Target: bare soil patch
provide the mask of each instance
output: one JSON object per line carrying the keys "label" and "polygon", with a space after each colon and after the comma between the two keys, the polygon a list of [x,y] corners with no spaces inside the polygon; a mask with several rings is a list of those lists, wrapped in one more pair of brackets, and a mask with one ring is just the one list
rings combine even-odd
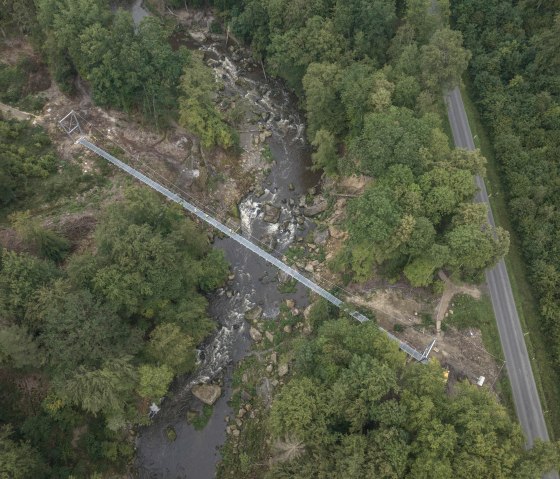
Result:
{"label": "bare soil patch", "polygon": [[[361,296],[354,296],[349,300],[354,304],[374,310],[378,324],[421,352],[436,336],[434,325],[423,324],[422,313],[431,312],[434,301],[429,302],[427,297],[417,297],[414,289],[407,290],[397,289],[389,290],[385,289],[371,292]],[[431,356],[437,358],[442,366],[450,370],[450,377],[457,379],[468,379],[474,383],[481,376],[485,376],[485,387],[492,389],[501,372],[503,363],[498,359],[493,357],[484,347],[480,330],[475,328],[460,332],[451,326],[445,333],[441,333],[436,342],[436,346],[432,351]],[[397,329],[404,328],[398,332],[394,331],[397,324]]]}

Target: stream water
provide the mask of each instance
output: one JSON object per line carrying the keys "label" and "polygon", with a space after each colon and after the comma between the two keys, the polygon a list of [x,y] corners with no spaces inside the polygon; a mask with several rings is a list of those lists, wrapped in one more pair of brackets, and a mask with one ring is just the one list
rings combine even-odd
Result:
{"label": "stream water", "polygon": [[[225,418],[232,413],[227,403],[231,396],[231,378],[234,365],[250,351],[249,327],[244,319],[244,312],[256,305],[262,306],[264,319],[274,318],[279,312],[280,304],[288,298],[294,299],[300,309],[308,303],[307,291],[300,284],[293,294],[281,294],[278,289],[277,270],[229,238],[215,241],[215,247],[222,249],[231,264],[234,277],[225,288],[218,290],[210,299],[210,313],[219,326],[217,333],[200,352],[200,363],[194,375],[178,379],[150,425],[141,429],[138,434],[136,469],[138,478],[168,478],[209,479],[215,477],[216,464],[219,459],[219,448],[226,441]],[[305,237],[313,225],[310,220],[300,215],[299,199],[319,183],[319,176],[309,171],[310,161],[309,149],[304,138],[303,120],[297,110],[295,100],[278,82],[268,81],[259,69],[248,72],[238,64],[241,56],[225,48],[222,42],[203,41],[196,46],[205,53],[205,58],[225,87],[221,95],[227,98],[243,98],[248,107],[247,123],[241,128],[241,144],[250,150],[255,131],[268,131],[266,140],[275,161],[269,165],[270,172],[263,176],[262,186],[250,194],[239,205],[243,235],[250,235],[273,245],[277,251],[283,251],[293,242]],[[207,382],[222,382],[222,394],[213,407],[212,417],[204,429],[198,432],[186,420],[187,410],[201,407],[190,391],[194,384]],[[268,223],[263,220],[265,203],[280,207],[280,215],[276,223]],[[141,0],[137,0],[132,7],[133,18],[138,22],[149,13],[142,8]],[[174,442],[167,441],[166,430],[170,425],[178,434]]]}

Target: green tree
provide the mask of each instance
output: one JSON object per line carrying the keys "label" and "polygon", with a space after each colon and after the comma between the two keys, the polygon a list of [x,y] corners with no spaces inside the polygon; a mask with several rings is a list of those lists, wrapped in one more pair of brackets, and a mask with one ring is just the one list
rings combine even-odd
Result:
{"label": "green tree", "polygon": [[313,166],[313,170],[324,170],[327,175],[335,175],[337,172],[338,157],[334,135],[325,129],[318,130],[312,143],[312,146],[317,150],[312,154]]}
{"label": "green tree", "polygon": [[469,272],[479,272],[493,265],[506,254],[509,247],[509,234],[500,227],[496,228],[495,233],[488,227],[482,229],[480,225],[472,224],[460,225],[450,231],[447,236],[447,240],[450,250],[451,258],[450,263],[454,266]]}
{"label": "green tree", "polygon": [[309,378],[302,378],[298,380],[292,380],[289,385],[282,389],[271,410],[270,417],[270,425],[274,435],[279,437],[290,436],[295,437],[307,444],[316,441],[322,442],[322,438],[327,438],[325,410],[325,399]]}
{"label": "green tree", "polygon": [[371,323],[359,324],[342,319],[326,320],[318,328],[316,337],[302,343],[296,351],[297,362],[291,378],[274,400],[269,419],[271,440],[283,438],[305,450],[292,460],[274,462],[267,477],[274,478],[337,477],[444,478],[495,477],[538,477],[558,463],[558,445],[539,443],[530,451],[525,451],[521,431],[491,393],[466,382],[456,384],[452,395],[448,394],[441,367],[436,361],[423,365],[416,363],[405,364],[400,352],[395,353],[389,346],[397,347]]}
{"label": "green tree", "polygon": [[433,129],[439,126],[430,115],[417,119],[411,111],[405,108],[392,107],[387,111],[371,113],[365,117],[364,129],[359,136],[350,142],[349,149],[350,156],[356,163],[358,171],[374,176],[380,176],[391,164],[401,164],[409,166],[415,174],[422,172],[426,166],[426,161],[432,151]]}
{"label": "green tree", "polygon": [[38,368],[41,364],[42,360],[42,356],[39,351],[36,343],[23,326],[12,325],[7,327],[0,327],[0,364],[6,365],[17,369],[21,368],[32,367]]}
{"label": "green tree", "polygon": [[339,73],[340,79],[340,99],[344,107],[346,115],[345,123],[347,124],[351,134],[358,134],[362,129],[365,115],[370,109],[370,104],[369,99],[374,86],[373,78],[374,68],[370,63],[362,62],[358,63],[352,63],[345,68],[341,69]]}
{"label": "green tree", "polygon": [[119,236],[116,231],[105,231],[98,236],[98,243],[103,260],[93,279],[94,291],[105,298],[111,306],[124,315],[140,314],[150,318],[155,312],[166,307],[166,303],[169,299],[178,297],[183,287],[183,279],[185,275],[179,270],[187,266],[185,259],[174,244],[151,231],[149,225],[128,225]]}
{"label": "green tree", "polygon": [[438,95],[442,89],[448,89],[452,88],[460,83],[461,76],[465,70],[471,57],[471,53],[467,50],[463,48],[463,41],[461,33],[458,31],[445,28],[436,31],[430,40],[429,44],[422,47],[420,59],[423,80],[426,87]]}
{"label": "green tree", "polygon": [[125,406],[129,402],[137,380],[135,368],[130,364],[130,356],[106,361],[101,369],[88,369],[82,366],[66,379],[58,382],[55,387],[58,395],[70,404],[80,407],[84,411],[95,415],[101,414],[107,419],[109,428],[119,429],[124,423],[125,415]]}
{"label": "green tree", "polygon": [[301,92],[301,82],[308,66],[313,63],[320,63],[333,64],[340,60],[346,44],[344,37],[337,32],[331,20],[317,15],[307,18],[305,27],[298,29],[290,29],[285,34],[272,35],[269,50],[269,65],[274,74],[285,79],[291,87],[297,91]]}
{"label": "green tree", "polygon": [[305,93],[306,105],[306,109],[308,124],[307,131],[309,140],[313,140],[320,129],[326,129],[336,136],[342,133],[345,127],[345,115],[343,107],[340,101],[339,91],[340,89],[340,68],[337,64],[313,63],[309,65],[303,80],[303,85]]}
{"label": "green tree", "polygon": [[349,47],[357,57],[370,57],[382,63],[390,39],[394,32],[397,20],[396,13],[396,2],[392,1],[375,0],[371,1],[365,0],[339,0],[335,3],[333,15],[333,22],[337,31],[341,33],[348,41]]}
{"label": "green tree", "polygon": [[204,292],[211,292],[224,284],[230,271],[229,266],[225,258],[223,250],[213,249],[212,248],[200,262],[200,272],[198,282],[199,289]]}
{"label": "green tree", "polygon": [[34,251],[36,251],[40,257],[56,262],[62,261],[69,251],[70,243],[61,235],[53,231],[42,227],[38,220],[32,218],[29,211],[13,213],[10,218],[13,226]]}
{"label": "green tree", "polygon": [[434,31],[448,23],[449,11],[449,0],[441,0],[432,2],[431,0],[407,0],[406,7],[405,20],[413,27],[416,40],[421,44],[428,43]]}
{"label": "green tree", "polygon": [[61,287],[52,294],[43,296],[45,303],[39,306],[41,310],[41,331],[40,340],[46,352],[47,361],[52,368],[58,371],[65,372],[73,370],[79,366],[98,367],[106,360],[124,354],[135,354],[140,348],[140,335],[138,331],[133,330],[109,307],[96,300],[88,290],[82,290],[75,292],[68,291],[66,287]]}
{"label": "green tree", "polygon": [[203,146],[207,148],[217,145],[228,148],[234,145],[236,141],[233,133],[229,126],[225,124],[215,105],[214,98],[218,86],[210,69],[205,66],[201,58],[196,55],[192,55],[187,63],[181,80],[179,105],[180,123],[200,136]]}
{"label": "green tree", "polygon": [[46,285],[54,279],[58,274],[56,269],[51,263],[37,259],[25,253],[19,254],[2,250],[0,254],[0,312],[8,318],[21,320],[30,301],[34,292],[42,286]]}
{"label": "green tree", "polygon": [[433,244],[430,249],[415,258],[408,264],[404,267],[404,274],[412,286],[418,287],[427,286],[432,283],[434,272],[439,268],[445,265],[450,260],[449,248],[443,245]]}
{"label": "green tree", "polygon": [[143,365],[138,368],[139,382],[137,391],[140,396],[159,402],[159,401],[167,392],[174,375],[172,370],[166,365],[159,366]]}
{"label": "green tree", "polygon": [[195,365],[196,357],[195,345],[192,338],[181,332],[180,327],[174,324],[164,323],[157,326],[150,335],[150,339],[147,350],[149,355],[159,364],[168,366],[170,371],[175,374],[183,374],[192,371]]}
{"label": "green tree", "polygon": [[13,432],[11,426],[2,426],[0,429],[0,477],[13,479],[42,478],[48,473],[48,469],[37,451],[28,442],[16,442],[10,438]]}

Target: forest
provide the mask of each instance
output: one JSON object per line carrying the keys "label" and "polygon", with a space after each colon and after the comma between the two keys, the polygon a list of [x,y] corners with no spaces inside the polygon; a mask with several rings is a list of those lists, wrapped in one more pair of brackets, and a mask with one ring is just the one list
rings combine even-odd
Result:
{"label": "forest", "polygon": [[229,461],[221,477],[255,477],[271,479],[298,478],[412,478],[416,479],[481,478],[537,478],[558,461],[558,446],[540,442],[530,451],[524,450],[522,432],[490,393],[466,382],[448,384],[437,361],[428,365],[406,364],[405,355],[371,323],[358,324],[320,302],[314,304],[310,319],[315,332],[313,337],[294,341],[286,350],[286,354],[292,354],[294,367],[290,379],[273,401],[270,411],[259,418],[256,429],[265,448],[253,446],[248,432],[244,432],[239,453],[226,457]]}
{"label": "forest", "polygon": [[446,132],[441,90],[459,81],[472,54],[462,46],[461,33],[447,28],[448,5],[444,0],[437,4],[438,14],[430,13],[430,1],[416,0],[403,4],[381,1],[325,1],[307,2],[246,0],[242,9],[231,9],[233,31],[252,46],[254,54],[264,61],[272,73],[281,77],[298,93],[307,117],[307,135],[315,150],[314,165],[329,175],[363,174],[377,178],[363,195],[350,203],[347,227],[350,241],[331,266],[337,271],[352,271],[355,280],[364,281],[378,273],[395,280],[403,274],[413,287],[433,284],[435,272],[441,268],[455,271],[466,279],[477,281],[484,270],[506,254],[509,246],[508,233],[501,228],[491,229],[486,223],[486,207],[472,203],[475,190],[471,175],[485,173],[485,160],[479,151],[472,152],[451,148]]}
{"label": "forest", "polygon": [[558,13],[559,2],[542,2],[477,1],[473,2],[452,2],[453,21],[462,32],[467,47],[474,53],[469,68],[472,89],[485,124],[489,129],[501,175],[506,186],[509,209],[515,227],[521,238],[523,253],[528,266],[531,284],[539,300],[542,327],[555,360],[557,370],[560,370],[560,259],[557,240],[560,225],[558,188],[557,184],[560,141],[560,68],[558,52],[560,45],[560,17]]}
{"label": "forest", "polygon": [[[355,0],[226,0],[206,1],[161,0],[169,8],[214,6],[231,34],[251,48],[256,61],[295,92],[307,119],[306,135],[313,148],[313,168],[334,179],[358,174],[373,178],[362,195],[348,202],[345,246],[329,265],[359,283],[379,276],[438,291],[437,273],[441,268],[466,281],[475,282],[509,250],[509,232],[487,225],[485,205],[475,204],[473,174],[485,175],[486,159],[479,153],[452,148],[441,91],[459,82],[467,68],[478,93],[478,104],[495,140],[496,152],[508,184],[511,210],[521,235],[547,330],[560,345],[556,283],[560,280],[555,257],[554,159],[558,154],[558,43],[560,23],[542,3],[478,2]],[[149,406],[165,397],[174,378],[194,371],[197,346],[214,331],[206,295],[223,284],[230,270],[221,252],[210,247],[206,233],[180,210],[142,188],[112,184],[105,165],[84,173],[78,162],[61,161],[46,131],[29,123],[0,120],[0,221],[10,233],[10,246],[0,253],[0,477],[105,477],[125,471],[133,459],[133,430],[148,421]],[[560,463],[558,443],[538,443],[527,452],[520,429],[492,394],[466,383],[446,384],[440,365],[406,364],[404,356],[372,323],[358,325],[319,302],[312,310],[312,335],[285,344],[292,371],[261,420],[254,443],[224,455],[221,476],[282,478],[329,477],[447,478],[452,477],[535,478]],[[176,123],[198,136],[203,148],[235,151],[239,138],[232,121],[215,103],[220,84],[197,52],[172,45],[173,25],[152,14],[135,27],[131,15],[105,0],[4,0],[0,14],[1,35],[27,35],[59,88],[70,96],[86,85],[96,106],[123,111],[155,131],[164,132]],[[86,242],[61,223],[48,223],[32,214],[37,205],[57,206],[63,197],[96,194],[98,210]],[[40,66],[23,61],[15,66],[0,66],[0,100],[38,112],[43,102],[21,80]],[[273,446],[283,451],[283,460],[265,462]],[[100,199],[111,187],[122,189],[118,198]]]}
{"label": "forest", "polygon": [[[146,423],[149,404],[160,401],[175,376],[191,372],[195,366],[196,346],[214,330],[214,323],[208,318],[206,294],[224,282],[229,270],[221,252],[210,248],[206,234],[184,216],[179,206],[169,206],[153,193],[130,186],[125,192],[125,198],[104,208],[94,226],[91,246],[85,249],[62,228],[47,228],[26,209],[38,201],[54,201],[77,188],[85,192],[104,180],[94,175],[80,175],[71,167],[58,171],[62,164],[43,129],[25,123],[0,121],[0,176],[2,183],[0,216],[7,217],[15,236],[12,249],[0,251],[0,422],[0,476],[18,478],[83,477],[125,467],[132,459],[133,449],[126,436],[129,425]],[[84,433],[76,437],[76,427]]]}

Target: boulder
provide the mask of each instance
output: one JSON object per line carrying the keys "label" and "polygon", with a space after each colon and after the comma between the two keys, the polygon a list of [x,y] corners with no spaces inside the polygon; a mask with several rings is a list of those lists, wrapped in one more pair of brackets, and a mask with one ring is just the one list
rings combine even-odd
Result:
{"label": "boulder", "polygon": [[330,225],[329,228],[329,235],[336,239],[342,239],[344,238],[346,234],[345,232],[340,230],[334,226]]}
{"label": "boulder", "polygon": [[273,343],[274,341],[274,336],[271,332],[267,331],[266,330],[265,335],[266,337],[269,342]]}
{"label": "boulder", "polygon": [[292,330],[292,329],[291,325],[285,325],[283,329],[284,333],[289,334],[291,334]]}
{"label": "boulder", "polygon": [[288,364],[287,364],[283,363],[285,364],[280,364],[278,368],[278,376],[281,377],[285,376],[289,371],[289,367]]}
{"label": "boulder", "polygon": [[258,342],[262,341],[262,333],[257,329],[253,327],[251,327],[250,330],[250,335],[253,341]]}
{"label": "boulder", "polygon": [[262,401],[266,408],[270,407],[272,400],[272,386],[271,382],[267,377],[263,377],[257,386],[256,391],[257,394]]}
{"label": "boulder", "polygon": [[271,355],[270,359],[272,364],[276,364],[277,362],[277,353],[275,352],[274,351]]}
{"label": "boulder", "polygon": [[286,306],[291,309],[293,309],[295,306],[295,300],[291,299],[287,299],[286,302]]}
{"label": "boulder", "polygon": [[322,229],[324,230],[315,229],[313,233],[313,240],[315,244],[320,245],[324,245],[330,237],[329,228]]}
{"label": "boulder", "polygon": [[287,282],[292,278],[288,274],[281,270],[279,270],[277,274],[278,281],[281,283],[283,283]]}
{"label": "boulder", "polygon": [[200,384],[196,385],[192,388],[192,392],[194,396],[204,403],[208,405],[213,405],[218,398],[219,398],[221,394],[221,390],[220,386],[211,384]]}
{"label": "boulder", "polygon": [[262,307],[261,307],[257,305],[245,312],[245,319],[248,321],[252,322],[257,321],[261,318],[263,311]]}
{"label": "boulder", "polygon": [[265,204],[264,209],[264,214],[263,221],[270,223],[277,223],[279,219],[281,211],[281,209],[277,207],[270,204]]}
{"label": "boulder", "polygon": [[305,207],[303,212],[305,216],[312,217],[317,215],[323,212],[327,209],[328,205],[327,200],[322,197],[316,197],[312,205]]}

